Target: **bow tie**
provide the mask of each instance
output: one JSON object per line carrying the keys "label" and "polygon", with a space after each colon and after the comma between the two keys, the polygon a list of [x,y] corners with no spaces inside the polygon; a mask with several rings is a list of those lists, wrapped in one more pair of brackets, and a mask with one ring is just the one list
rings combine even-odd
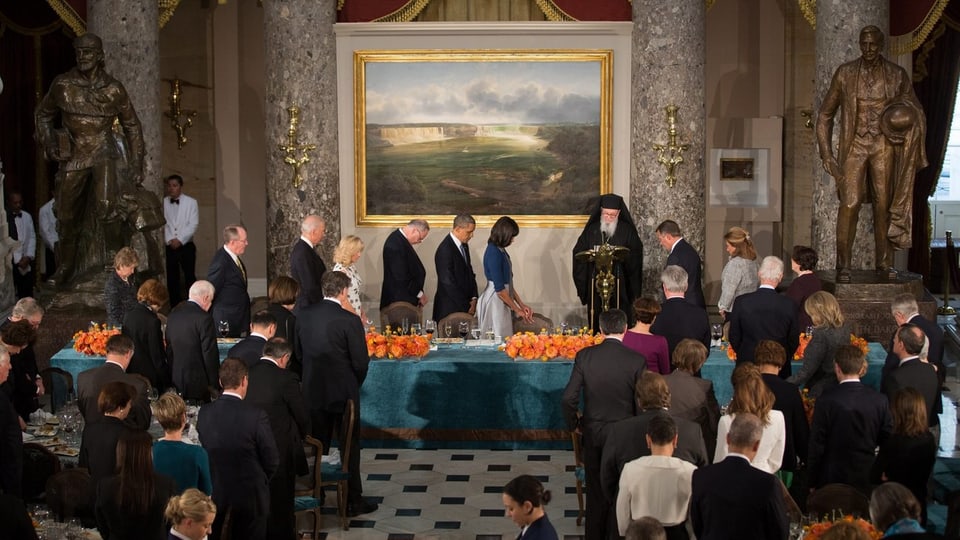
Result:
{"label": "bow tie", "polygon": [[22,216],[21,212],[13,212],[12,215],[14,218],[18,218]]}
{"label": "bow tie", "polygon": [[171,204],[175,204],[179,205],[179,201],[180,202],[178,198],[176,199],[172,199],[174,198],[170,199]]}

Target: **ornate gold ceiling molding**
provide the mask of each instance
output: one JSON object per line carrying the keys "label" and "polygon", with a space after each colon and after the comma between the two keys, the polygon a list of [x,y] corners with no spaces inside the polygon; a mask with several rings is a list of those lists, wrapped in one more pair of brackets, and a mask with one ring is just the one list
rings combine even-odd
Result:
{"label": "ornate gold ceiling molding", "polygon": [[404,6],[389,14],[373,20],[372,22],[410,22],[429,4],[430,0],[409,0]]}
{"label": "ornate gold ceiling molding", "polygon": [[[78,36],[86,33],[86,21],[64,0],[46,0],[50,6],[57,14],[71,29]],[[173,15],[181,0],[157,0],[159,13],[158,18],[159,28],[163,28]]]}

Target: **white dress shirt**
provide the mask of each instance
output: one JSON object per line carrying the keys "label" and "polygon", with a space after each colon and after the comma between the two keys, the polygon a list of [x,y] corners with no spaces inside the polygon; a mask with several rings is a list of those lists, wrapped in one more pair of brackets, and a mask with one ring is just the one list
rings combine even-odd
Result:
{"label": "white dress shirt", "polygon": [[179,204],[172,203],[169,196],[165,196],[163,200],[164,215],[166,222],[164,229],[164,238],[165,244],[169,244],[173,239],[177,239],[183,244],[190,243],[197,229],[199,220],[197,203],[195,199],[182,193],[178,198]]}
{"label": "white dress shirt", "polygon": [[36,235],[32,217],[28,212],[20,210],[21,216],[14,218],[14,222],[17,229],[18,240],[20,245],[11,251],[11,260],[15,265],[25,256],[35,259],[36,241]]}
{"label": "white dress shirt", "polygon": [[54,250],[55,244],[60,240],[57,231],[57,220],[53,210],[55,199],[51,199],[40,208],[38,214],[40,234],[45,244],[50,250]]}

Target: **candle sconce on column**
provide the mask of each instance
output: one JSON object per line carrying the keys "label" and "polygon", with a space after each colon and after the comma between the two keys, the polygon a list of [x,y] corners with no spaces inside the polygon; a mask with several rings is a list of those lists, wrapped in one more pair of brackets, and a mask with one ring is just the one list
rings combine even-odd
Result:
{"label": "candle sconce on column", "polygon": [[689,149],[689,144],[684,144],[678,143],[678,132],[676,124],[676,120],[678,108],[676,105],[668,105],[665,109],[667,118],[668,132],[668,144],[655,144],[651,147],[658,152],[657,162],[665,166],[667,173],[666,181],[669,187],[674,187],[676,180],[676,170],[679,165],[683,163],[683,153]]}
{"label": "candle sconce on column", "polygon": [[[301,172],[302,166],[310,161],[309,152],[316,149],[316,145],[308,143],[300,143],[298,134],[299,124],[299,115],[300,109],[295,105],[287,108],[289,119],[286,144],[282,144],[278,145],[286,164],[291,165],[294,174],[293,181],[293,187],[298,188],[302,185],[303,179]],[[299,157],[296,155],[299,151]]]}
{"label": "candle sconce on column", "polygon": [[197,115],[197,111],[192,110],[181,109],[182,91],[182,86],[186,85],[199,87],[201,86],[183,82],[178,78],[172,79],[163,79],[170,83],[169,106],[169,110],[163,113],[170,120],[170,124],[176,133],[178,149],[182,149],[188,141],[186,134],[187,129],[193,126],[193,118]]}

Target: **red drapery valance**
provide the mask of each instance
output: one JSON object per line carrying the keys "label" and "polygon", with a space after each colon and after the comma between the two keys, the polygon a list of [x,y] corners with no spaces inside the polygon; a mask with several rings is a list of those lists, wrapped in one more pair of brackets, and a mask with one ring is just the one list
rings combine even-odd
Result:
{"label": "red drapery valance", "polygon": [[[629,21],[632,17],[630,0],[536,0],[538,6],[544,12],[548,19],[555,20],[605,21]],[[411,21],[431,0],[340,0],[338,16],[338,22],[360,22],[383,21],[396,22]]]}

